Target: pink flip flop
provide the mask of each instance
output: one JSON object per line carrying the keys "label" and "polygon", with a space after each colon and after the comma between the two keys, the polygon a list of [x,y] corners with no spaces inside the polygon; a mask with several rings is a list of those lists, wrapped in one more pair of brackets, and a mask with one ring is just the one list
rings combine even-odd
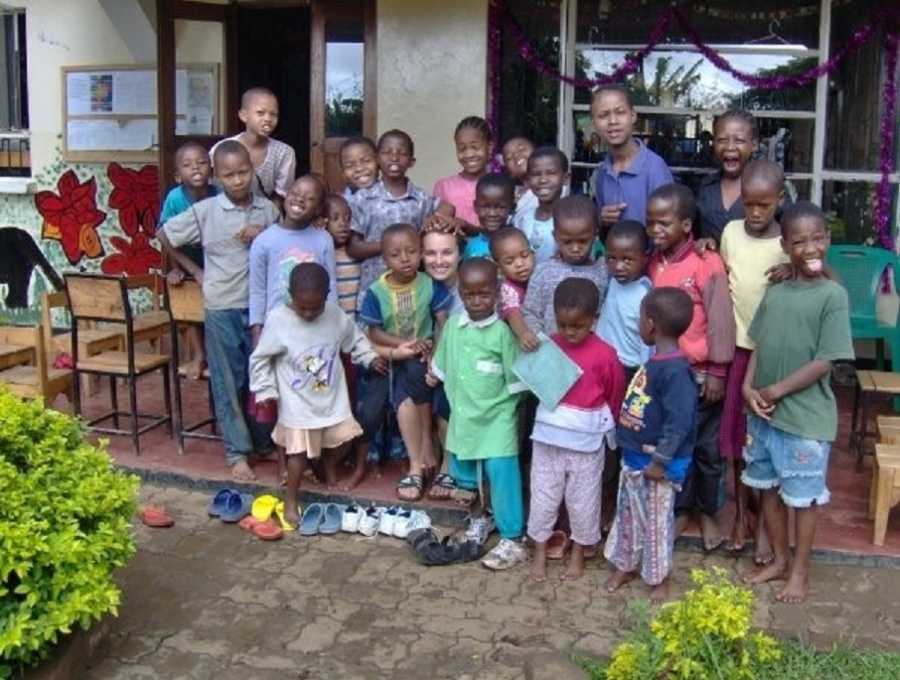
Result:
{"label": "pink flip flop", "polygon": [[166,511],[161,508],[152,506],[148,506],[139,511],[138,516],[142,523],[147,526],[153,528],[169,528],[175,525],[175,520]]}

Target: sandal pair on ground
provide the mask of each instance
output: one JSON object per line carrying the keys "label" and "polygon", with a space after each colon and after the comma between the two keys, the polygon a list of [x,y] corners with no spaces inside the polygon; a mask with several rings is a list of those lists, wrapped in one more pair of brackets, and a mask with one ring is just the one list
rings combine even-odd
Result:
{"label": "sandal pair on ground", "polygon": [[285,509],[283,501],[270,494],[264,494],[254,499],[252,507],[252,517],[259,521],[266,521],[273,517],[278,521],[281,529],[285,532],[297,531],[301,536],[330,535],[338,533],[341,528],[343,512],[343,507],[334,503],[312,503],[306,506],[301,513],[299,523],[295,524],[285,518],[284,513]]}
{"label": "sandal pair on ground", "polygon": [[413,510],[396,506],[387,508],[371,505],[365,509],[352,503],[344,510],[342,530],[351,533],[359,533],[370,538],[379,533],[404,539],[415,529],[427,528],[431,526],[431,519],[425,511]]}

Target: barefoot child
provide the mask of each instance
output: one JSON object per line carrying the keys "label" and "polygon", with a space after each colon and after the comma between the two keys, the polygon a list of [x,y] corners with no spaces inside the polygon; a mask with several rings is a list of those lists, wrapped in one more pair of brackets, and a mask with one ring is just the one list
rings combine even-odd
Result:
{"label": "barefoot child", "polygon": [[[766,160],[758,160],[747,164],[741,179],[741,203],[745,218],[729,222],[721,234],[719,250],[727,271],[737,331],[735,355],[728,371],[720,432],[720,447],[723,458],[732,460],[737,511],[731,533],[730,548],[735,551],[743,550],[746,533],[748,490],[739,481],[743,465],[742,455],[746,441],[746,418],[741,388],[754,344],[748,334],[749,327],[769,284],[769,272],[788,260],[781,246],[781,228],[775,217],[784,196],[784,174],[779,164]],[[756,525],[754,558],[757,564],[764,564],[773,559],[761,514]]]}
{"label": "barefoot child", "polygon": [[693,303],[687,293],[679,288],[664,287],[654,289],[643,298],[640,310],[640,334],[646,345],[655,345],[657,354],[639,369],[629,385],[622,407],[616,437],[623,454],[616,513],[604,550],[604,556],[616,569],[604,585],[611,594],[638,576],[651,587],[651,601],[660,602],[668,597],[669,579],[673,568],[675,495],[691,464],[696,428],[698,388],[688,359],[679,348],[679,339],[689,327],[693,313]]}
{"label": "barefoot child", "polygon": [[[775,557],[770,565],[758,568],[746,579],[751,583],[788,579],[776,600],[797,605],[807,598],[809,587],[809,560],[815,533],[819,507],[829,501],[826,478],[830,448],[837,432],[837,409],[830,383],[832,361],[854,359],[850,329],[848,299],[843,287],[826,276],[825,259],[831,238],[823,212],[809,202],[799,202],[785,210],[782,220],[782,243],[793,270],[793,279],[771,286],[760,303],[747,334],[756,345],[749,362],[742,392],[752,414],[748,418],[748,444],[744,454],[747,466],[741,479],[747,486],[762,490],[763,509]],[[794,558],[790,556],[787,507],[795,510],[796,546]]]}
{"label": "barefoot child", "polygon": [[378,180],[378,173],[377,150],[374,142],[367,137],[350,137],[341,144],[339,152],[339,161],[342,173],[346,186],[343,196],[348,201],[358,190],[370,188]]}
{"label": "barefoot child", "polygon": [[252,452],[265,455],[272,453],[272,443],[264,428],[244,417],[244,405],[248,392],[248,361],[252,346],[248,315],[249,299],[249,245],[265,226],[279,220],[279,210],[267,199],[254,195],[251,190],[253,170],[247,148],[233,140],[224,140],[215,149],[213,163],[224,193],[194,204],[192,209],[170,219],[157,235],[165,248],[178,248],[188,244],[202,244],[204,251],[203,287],[205,315],[205,340],[217,422],[223,437],[227,462],[236,480],[256,479],[247,459]]}
{"label": "barefoot child", "polygon": [[531,493],[528,534],[535,543],[531,575],[534,580],[543,581],[546,575],[547,544],[558,518],[560,504],[565,500],[573,545],[564,579],[579,579],[584,573],[584,548],[600,542],[601,485],[608,434],[613,432],[625,388],[624,374],[614,349],[594,334],[600,302],[597,286],[585,278],[567,278],[558,285],[554,293],[554,304],[558,330],[551,339],[584,372],[552,411],[543,404],[538,405],[532,434]]}
{"label": "barefoot child", "polygon": [[[239,118],[245,126],[245,130],[232,138],[245,146],[249,151],[253,169],[253,192],[270,199],[281,209],[286,195],[294,181],[296,169],[296,155],[292,146],[271,137],[278,123],[279,115],[278,99],[271,90],[261,87],[254,87],[245,91],[241,99],[241,107],[238,113]],[[215,154],[216,144],[213,148],[213,162],[215,165]]]}
{"label": "barefoot child", "polygon": [[694,196],[684,185],[670,184],[658,188],[652,193],[647,205],[647,230],[656,248],[648,266],[648,274],[655,287],[680,287],[688,293],[694,305],[692,321],[678,342],[690,361],[700,385],[700,398],[696,447],[693,466],[676,501],[677,529],[679,535],[695,510],[700,512],[704,548],[708,551],[716,549],[724,540],[716,520],[719,504],[722,461],[719,449],[719,429],[727,370],[733,356],[735,344],[735,323],[724,265],[716,252],[697,254],[692,236],[692,221],[695,214]]}
{"label": "barefoot child", "polygon": [[560,199],[564,188],[569,182],[569,164],[566,155],[555,147],[546,146],[536,149],[529,158],[528,167],[527,184],[537,197],[539,203],[534,210],[525,212],[514,224],[524,232],[535,254],[537,264],[550,260],[556,252],[556,243],[554,239],[554,207]]}
{"label": "barefoot child", "polygon": [[438,180],[433,189],[433,195],[454,207],[459,231],[466,233],[477,233],[479,221],[474,206],[476,195],[476,183],[487,171],[487,165],[490,159],[493,143],[490,127],[483,118],[476,116],[469,116],[460,121],[453,133],[457,159],[462,169],[458,174]]}
{"label": "barefoot child", "polygon": [[481,257],[491,258],[490,243],[491,235],[508,224],[514,204],[513,192],[514,188],[511,180],[505,174],[485,174],[477,181],[474,207],[478,220],[480,232],[468,239],[463,255],[464,258]]}
{"label": "barefoot child", "polygon": [[418,231],[411,224],[394,224],[384,229],[381,248],[387,270],[368,289],[360,308],[359,320],[368,328],[369,339],[375,344],[393,349],[413,341],[417,357],[393,362],[389,377],[363,372],[359,386],[359,413],[363,427],[363,442],[366,452],[383,421],[388,401],[396,411],[399,428],[409,456],[409,472],[398,483],[397,495],[403,501],[416,501],[422,498],[426,476],[436,468],[432,444],[432,390],[426,383],[427,359],[430,355],[436,328],[441,329],[452,299],[445,286],[419,271],[422,254]]}
{"label": "barefoot child", "polygon": [[525,297],[528,284],[534,270],[534,254],[524,234],[515,227],[509,226],[499,229],[491,238],[491,254],[502,275],[499,292],[498,311],[501,319],[507,322],[522,348],[530,332],[523,315]]}
{"label": "barefoot child", "polygon": [[327,301],[329,278],[325,268],[316,263],[308,262],[294,266],[289,279],[289,303],[273,309],[266,321],[259,343],[250,358],[250,387],[259,402],[278,401],[278,420],[272,436],[276,444],[286,452],[288,476],[285,503],[285,519],[296,528],[298,521],[297,497],[301,478],[308,459],[323,457],[327,485],[332,489],[337,481],[337,463],[345,446],[363,431],[351,413],[346,380],[339,353],[350,353],[354,362],[382,372],[386,371],[386,361],[377,356],[369,342],[353,321],[335,305]]}
{"label": "barefoot child", "polygon": [[[501,540],[483,560],[484,566],[496,570],[509,569],[528,558],[522,539],[524,525],[522,489],[518,455],[517,408],[520,393],[526,389],[510,369],[519,351],[510,329],[496,316],[497,269],[495,264],[484,258],[473,258],[464,262],[460,268],[460,288],[465,310],[452,316],[445,327],[431,364],[431,374],[443,383],[453,412],[447,436],[451,475],[460,487],[478,493],[481,479],[489,483],[491,504]],[[467,536],[484,543],[493,527],[494,519],[482,514],[472,519]],[[482,511],[487,506],[482,497]]]}
{"label": "barefoot child", "polygon": [[[208,151],[197,142],[189,142],[179,147],[175,154],[176,178],[178,185],[168,192],[164,201],[160,216],[160,226],[164,226],[169,219],[190,209],[196,203],[219,193],[217,188],[209,182],[211,173],[211,166]],[[204,258],[202,246],[195,244],[190,244],[179,249],[165,250],[171,265],[166,279],[169,285],[178,286],[188,277],[192,278],[202,284]],[[203,339],[203,328],[199,325],[190,325],[189,336],[192,350],[196,357],[188,373],[193,379],[199,379],[206,367],[206,354]]]}

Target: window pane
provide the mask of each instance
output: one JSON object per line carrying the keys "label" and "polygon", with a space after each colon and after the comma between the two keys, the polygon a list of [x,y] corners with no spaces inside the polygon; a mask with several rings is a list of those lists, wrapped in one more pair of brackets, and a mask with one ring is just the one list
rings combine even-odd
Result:
{"label": "window pane", "polygon": [[[858,171],[879,171],[879,155],[881,147],[880,126],[883,112],[884,60],[885,31],[880,27],[871,41],[845,59],[839,68],[829,79],[827,122],[825,153],[825,168]],[[859,0],[833,8],[831,43],[832,54],[846,44],[853,33],[871,18],[876,2],[867,0]],[[895,140],[900,144],[900,135],[895,135]]]}
{"label": "window pane", "polygon": [[[818,45],[819,0],[756,0],[751,3],[737,3],[732,0],[708,0],[701,3],[679,3],[691,24],[708,44],[742,45],[752,41],[775,45],[787,43],[815,49]],[[579,0],[578,5],[577,42],[600,44],[646,44],[649,35],[660,13],[672,4],[669,0]],[[689,39],[674,19],[663,42],[670,43],[686,43]]]}
{"label": "window pane", "polygon": [[[874,212],[876,184],[865,182],[852,182],[824,181],[823,186],[822,208],[827,213],[832,231],[832,241],[838,243],[860,244],[875,239]],[[895,218],[897,199],[897,185],[892,185],[891,192],[890,222],[893,231],[896,235],[897,226]]]}
{"label": "window pane", "polygon": [[[225,66],[225,28],[221,22],[185,20],[177,19],[175,23],[175,58],[178,69],[176,79],[176,135],[216,135],[224,132],[223,118],[227,118],[228,113],[223,114],[225,103],[225,88],[221,87],[223,70]],[[211,72],[207,65],[216,65],[219,75],[217,80],[214,68]]]}
{"label": "window pane", "polygon": [[362,22],[351,22],[329,23],[326,27],[326,66],[325,79],[326,113],[325,122],[326,136],[344,137],[362,134],[363,124],[364,39],[364,31]]}
{"label": "window pane", "polygon": [[[689,115],[657,114],[641,114],[635,127],[635,136],[641,139],[672,167],[714,168],[716,164],[712,147],[714,114],[700,112]],[[786,172],[812,172],[813,119],[793,119],[757,118],[760,140],[759,156],[766,156],[781,163]],[[606,149],[595,132],[588,112],[576,111],[574,115],[575,150],[573,156],[574,161],[597,163],[604,157]]]}
{"label": "window pane", "polygon": [[[741,108],[749,110],[798,110],[813,111],[815,107],[815,84],[778,92],[749,88],[728,73],[719,70],[699,53],[685,51],[681,52],[653,52],[643,61],[642,66],[627,82],[637,104],[684,108],[715,109]],[[731,54],[726,56],[737,69],[760,76],[803,72],[816,65],[816,58],[801,55]],[[580,77],[594,77],[612,72],[625,58],[628,52],[619,50],[592,50],[579,50],[576,57],[576,74]],[[576,92],[576,103],[590,103],[590,91],[581,87]]]}

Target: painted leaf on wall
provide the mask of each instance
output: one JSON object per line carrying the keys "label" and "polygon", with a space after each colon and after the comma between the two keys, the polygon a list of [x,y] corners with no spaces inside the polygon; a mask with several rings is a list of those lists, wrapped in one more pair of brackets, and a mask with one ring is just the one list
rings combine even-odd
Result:
{"label": "painted leaf on wall", "polygon": [[101,262],[101,272],[110,275],[119,275],[134,276],[147,274],[152,269],[159,269],[163,266],[160,252],[151,245],[146,234],[138,232],[130,240],[117,236],[110,237],[110,243],[118,252],[108,256]]}
{"label": "painted leaf on wall", "polygon": [[107,174],[113,186],[108,202],[110,208],[118,211],[120,225],[126,235],[133,237],[142,229],[150,238],[155,235],[160,212],[158,167],[154,165],[145,165],[139,170],[124,167],[114,162],[108,166]]}
{"label": "painted leaf on wall", "polygon": [[57,183],[58,194],[48,190],[38,192],[35,196],[35,206],[43,221],[41,233],[42,238],[59,241],[69,262],[74,265],[79,263],[83,257],[96,258],[104,254],[103,246],[96,230],[106,217],[106,213],[98,209],[96,201],[97,187],[93,177],[81,183],[73,170],[68,170],[59,179]]}

